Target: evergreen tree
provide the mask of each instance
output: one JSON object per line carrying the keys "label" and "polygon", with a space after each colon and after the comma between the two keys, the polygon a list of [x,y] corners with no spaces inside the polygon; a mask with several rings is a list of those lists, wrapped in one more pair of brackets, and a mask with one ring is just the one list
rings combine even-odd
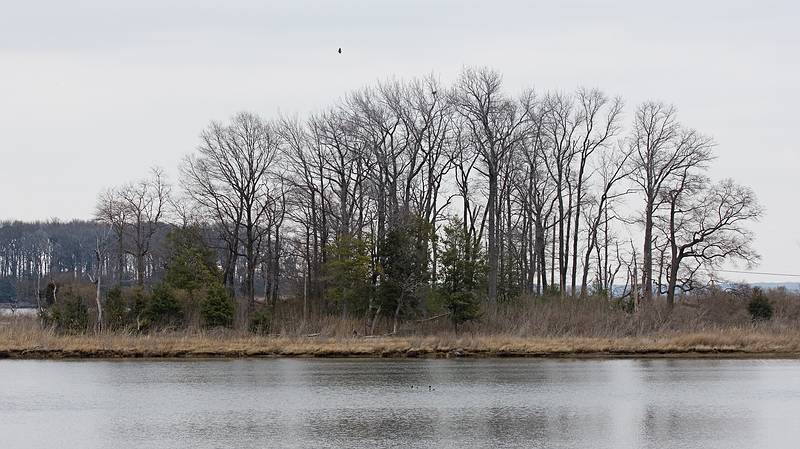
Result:
{"label": "evergreen tree", "polygon": [[89,321],[88,309],[85,301],[83,297],[69,290],[58,302],[43,312],[43,320],[46,324],[54,326],[58,331],[69,333],[83,333],[88,329]]}
{"label": "evergreen tree", "polygon": [[439,294],[450,314],[450,319],[456,329],[465,322],[480,318],[480,298],[479,293],[483,288],[485,280],[486,266],[479,244],[470,242],[468,237],[463,230],[463,225],[458,218],[452,218],[444,228],[443,249],[440,253],[439,262],[440,271]]}
{"label": "evergreen tree", "polygon": [[271,324],[271,316],[269,308],[265,305],[261,305],[250,317],[250,321],[249,323],[250,331],[259,334],[266,334],[269,332]]}
{"label": "evergreen tree", "polygon": [[107,294],[104,314],[106,318],[106,325],[109,330],[116,330],[121,329],[128,325],[130,321],[131,309],[119,286],[115,286],[109,290]]}
{"label": "evergreen tree", "polygon": [[753,321],[769,321],[773,315],[773,308],[768,298],[760,287],[753,288],[751,300],[748,304],[748,309]]}
{"label": "evergreen tree", "polygon": [[182,305],[175,296],[169,286],[163,283],[159,283],[154,286],[152,295],[144,308],[144,315],[147,325],[162,327],[179,326],[183,324],[184,313]]}
{"label": "evergreen tree", "polygon": [[396,332],[398,320],[402,314],[412,311],[422,305],[423,295],[423,287],[427,286],[430,279],[430,273],[428,253],[429,246],[433,238],[433,230],[429,223],[418,217],[408,217],[403,224],[387,234],[383,248],[382,279],[379,291],[380,299],[384,310],[393,310],[394,332]]}
{"label": "evergreen tree", "polygon": [[203,323],[206,327],[229,327],[233,324],[234,314],[234,305],[227,290],[219,282],[209,289],[206,295],[201,301],[201,316]]}
{"label": "evergreen tree", "polygon": [[[198,320],[207,326],[229,326],[233,316],[233,304],[228,291],[221,295],[218,288],[221,282],[221,278],[214,254],[204,241],[200,229],[194,226],[172,229],[167,236],[168,254],[164,280],[166,285],[178,292],[182,291],[186,294],[179,296],[184,304],[187,319],[193,324]],[[224,317],[228,306],[230,302],[230,321]],[[211,314],[210,322],[206,321],[205,313]]]}
{"label": "evergreen tree", "polygon": [[326,296],[344,315],[350,311],[355,313],[362,312],[366,310],[371,292],[370,276],[371,270],[371,262],[368,243],[355,237],[340,236],[330,249],[330,259],[325,267],[327,282]]}
{"label": "evergreen tree", "polygon": [[205,289],[215,285],[219,282],[219,274],[213,252],[203,241],[199,229],[192,227],[174,229],[167,235],[169,253],[164,281],[171,287],[187,291],[191,300],[197,290]]}

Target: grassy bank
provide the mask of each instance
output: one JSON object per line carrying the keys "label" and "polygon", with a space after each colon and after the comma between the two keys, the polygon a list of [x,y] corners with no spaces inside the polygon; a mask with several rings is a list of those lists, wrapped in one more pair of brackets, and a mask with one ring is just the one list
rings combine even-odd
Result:
{"label": "grassy bank", "polygon": [[193,357],[463,357],[516,356],[588,357],[597,356],[675,357],[800,357],[800,295],[774,290],[768,298],[775,314],[770,319],[754,322],[747,309],[748,299],[732,293],[717,292],[711,295],[690,297],[670,310],[657,300],[635,313],[628,313],[615,302],[601,299],[523,300],[484,310],[479,319],[461,326],[457,334],[446,317],[404,320],[396,334],[388,335],[393,327],[390,319],[379,320],[373,330],[365,317],[322,314],[305,315],[291,301],[280,305],[269,327],[270,335],[253,334],[245,327],[205,329],[191,324],[167,330],[123,328],[113,332],[93,332],[90,328],[78,333],[60,332],[32,317],[0,318],[0,358],[80,358]]}
{"label": "grassy bank", "polygon": [[162,332],[143,335],[121,334],[77,335],[60,335],[48,329],[43,329],[33,320],[4,321],[0,327],[0,357],[31,359],[58,358],[125,358],[260,357],[502,357],[518,356],[539,357],[698,357],[800,357],[800,330],[779,330],[772,326],[750,326],[691,332],[668,332],[644,336],[623,337],[531,336],[464,334],[443,333],[432,335],[415,335],[400,337],[348,337],[258,336],[233,332]]}

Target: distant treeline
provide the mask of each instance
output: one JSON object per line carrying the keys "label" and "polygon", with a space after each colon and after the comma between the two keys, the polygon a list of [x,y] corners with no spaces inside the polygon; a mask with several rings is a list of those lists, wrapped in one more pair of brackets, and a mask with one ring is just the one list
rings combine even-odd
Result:
{"label": "distant treeline", "polygon": [[[36,304],[37,292],[42,295],[49,281],[67,284],[91,283],[98,266],[108,288],[114,285],[125,286],[140,285],[136,259],[130,250],[133,235],[124,234],[121,241],[110,244],[108,226],[96,220],[78,220],[66,221],[53,220],[32,222],[12,221],[0,221],[0,302],[16,301]],[[167,235],[177,227],[165,222],[158,224],[150,240],[150,248],[144,260],[144,273],[141,284],[149,285],[164,279],[168,258]],[[215,246],[213,239],[215,234],[213,229],[199,231],[211,249]],[[103,245],[101,261],[98,265],[96,252],[98,241]]]}
{"label": "distant treeline", "polygon": [[[763,213],[752,191],[729,180],[713,181],[707,176],[715,144],[711,138],[679,122],[674,106],[648,101],[625,113],[623,100],[594,89],[579,89],[571,93],[526,91],[514,98],[502,90],[502,76],[491,70],[466,68],[450,87],[431,77],[383,82],[349,94],[330,108],[306,118],[264,119],[254,113],[240,113],[224,123],[212,122],[202,133],[196,150],[182,161],[179,182],[173,187],[158,169],[142,180],[106,189],[100,194],[93,222],[7,223],[0,228],[0,274],[6,281],[27,281],[41,296],[43,280],[87,280],[99,286],[132,283],[149,292],[175,264],[184,264],[202,249],[216,280],[252,314],[260,303],[302,297],[303,310],[362,317],[370,324],[383,317],[395,322],[447,312],[457,323],[477,317],[479,306],[543,296],[621,298],[632,311],[662,295],[671,307],[676,295],[706,286],[720,264],[735,259],[749,264],[758,260],[747,225]],[[102,305],[104,289],[97,288],[97,304]]]}
{"label": "distant treeline", "polygon": [[91,272],[95,264],[95,236],[101,235],[105,226],[93,221],[78,220],[67,222],[54,221],[48,222],[27,222],[13,221],[0,222],[0,301],[4,302],[16,299],[35,302],[37,286],[41,286],[42,278],[46,284],[48,279],[55,278],[62,280],[85,281],[85,274]]}

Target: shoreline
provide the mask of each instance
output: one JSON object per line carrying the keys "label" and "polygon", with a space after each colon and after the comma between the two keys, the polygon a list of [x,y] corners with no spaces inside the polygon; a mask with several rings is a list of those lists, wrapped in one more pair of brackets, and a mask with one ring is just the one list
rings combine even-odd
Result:
{"label": "shoreline", "polygon": [[686,333],[644,337],[525,337],[503,336],[459,336],[455,335],[365,338],[274,337],[161,334],[135,336],[129,335],[65,336],[49,334],[39,335],[5,335],[0,338],[0,360],[99,359],[228,359],[261,358],[533,358],[613,359],[629,358],[800,359],[800,337],[797,333],[783,334],[747,333],[726,331]]}
{"label": "shoreline", "polygon": [[357,360],[394,359],[450,359],[454,358],[469,359],[572,359],[577,360],[662,359],[671,359],[746,360],[800,360],[800,353],[725,351],[639,352],[593,352],[583,353],[579,352],[565,353],[518,353],[498,352],[476,353],[467,352],[457,356],[446,353],[428,353],[409,356],[404,353],[348,354],[288,354],[276,353],[236,354],[177,352],[170,352],[158,354],[150,353],[134,353],[117,351],[76,352],[72,351],[52,350],[43,351],[35,350],[13,351],[0,351],[0,360],[35,360],[44,361],[67,360],[77,361],[84,360],[116,360],[121,361],[144,360],[156,361],[201,360],[285,359],[348,359]]}

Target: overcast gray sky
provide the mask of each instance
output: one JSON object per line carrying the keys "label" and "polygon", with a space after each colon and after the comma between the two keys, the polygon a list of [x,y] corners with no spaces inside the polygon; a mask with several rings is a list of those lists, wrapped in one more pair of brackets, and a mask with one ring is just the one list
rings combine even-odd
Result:
{"label": "overcast gray sky", "polygon": [[[503,73],[509,94],[526,88],[572,90],[578,86],[597,87],[626,99],[628,119],[637,103],[651,98],[675,104],[684,123],[714,137],[718,144],[712,177],[731,177],[754,188],[768,212],[754,228],[763,260],[758,270],[800,274],[800,205],[796,196],[800,148],[797,137],[800,69],[800,8],[792,1],[613,1],[342,1],[100,1],[4,1],[0,19],[0,219],[89,218],[99,189],[143,176],[151,165],[163,166],[175,177],[180,159],[198,144],[198,135],[210,120],[224,120],[239,110],[249,110],[269,117],[282,113],[303,115],[327,106],[348,91],[391,76],[408,77],[432,72],[448,83],[464,65],[487,65]],[[750,280],[782,280],[750,275]]]}

